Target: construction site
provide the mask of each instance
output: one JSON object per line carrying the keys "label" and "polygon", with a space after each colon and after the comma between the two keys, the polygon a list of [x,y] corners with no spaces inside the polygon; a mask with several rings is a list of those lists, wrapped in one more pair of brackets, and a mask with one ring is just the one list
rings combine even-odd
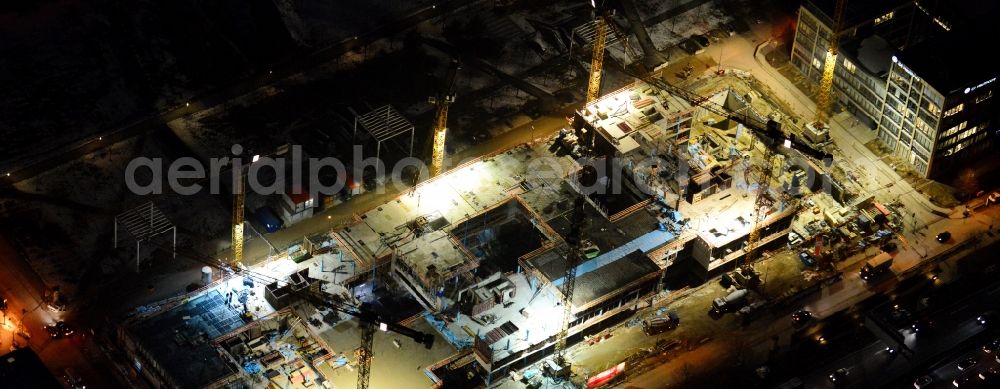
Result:
{"label": "construction site", "polygon": [[[661,319],[642,321],[646,338],[689,320],[664,304],[678,291],[721,276],[722,291],[699,306],[713,320],[736,316],[752,321],[757,311],[784,304],[795,295],[770,286],[788,284],[804,289],[833,272],[833,262],[891,239],[899,215],[848,181],[827,150],[830,142],[821,121],[806,123],[788,112],[745,71],[721,68],[689,79],[690,67],[680,63],[626,73],[634,78],[621,89],[600,93],[604,41],[624,42],[611,22],[600,17],[591,23],[592,68],[587,101],[557,134],[443,169],[448,107],[455,97],[445,92],[432,100],[436,107],[431,177],[387,202],[357,214],[349,225],[303,239],[302,244],[250,267],[240,264],[240,251],[230,265],[205,262],[205,287],[182,297],[140,308],[118,334],[134,361],[134,373],[169,387],[228,387],[238,383],[250,387],[490,387],[513,384],[537,387],[544,382],[591,388],[613,381],[636,359],[593,361],[586,353],[600,355],[598,339],[653,312]],[[762,258],[786,249],[801,250],[801,264],[793,259],[789,273],[769,275],[754,265]],[[234,212],[234,248],[242,247],[242,195],[237,193]],[[667,81],[673,72],[686,72],[683,82]]]}
{"label": "construction site", "polygon": [[[446,387],[449,381],[490,385],[511,377],[521,377],[537,363],[552,376],[581,378],[551,361],[558,341],[564,349],[626,320],[675,289],[733,271],[733,290],[748,289],[758,303],[739,307],[745,315],[768,300],[757,292],[766,276],[748,268],[748,239],[756,228],[752,254],[824,240],[825,248],[815,245],[819,273],[834,256],[835,247],[847,250],[863,231],[856,220],[882,220],[844,200],[859,198],[834,183],[823,161],[786,145],[762,142],[755,123],[769,123],[772,131],[780,126],[771,118],[787,116],[749,87],[745,76],[730,71],[698,80],[687,87],[707,99],[693,102],[640,80],[587,104],[557,136],[477,159],[417,185],[399,197],[357,216],[354,224],[307,239],[293,251],[251,268],[204,269],[208,287],[186,296],[142,308],[119,335],[134,353],[136,372],[172,386],[217,387],[239,381],[248,386],[306,387],[321,384],[350,387],[364,363],[356,340],[364,338],[365,327],[395,323],[435,338],[428,353],[404,335],[375,333],[370,382],[376,388],[406,378]],[[766,160],[770,162],[770,182],[758,181]],[[396,316],[365,316],[372,306]],[[704,306],[718,316],[727,311]],[[568,283],[575,285],[569,297],[565,294]]]}

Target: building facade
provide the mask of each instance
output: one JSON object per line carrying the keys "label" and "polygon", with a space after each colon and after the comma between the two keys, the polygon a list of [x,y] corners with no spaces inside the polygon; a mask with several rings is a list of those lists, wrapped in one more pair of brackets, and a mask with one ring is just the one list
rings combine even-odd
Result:
{"label": "building facade", "polygon": [[[873,128],[878,121],[885,91],[885,80],[890,58],[895,49],[910,44],[912,35],[919,35],[918,26],[925,24],[914,2],[898,1],[879,1],[875,2],[849,2],[845,11],[844,22],[839,34],[838,56],[835,67],[834,90],[834,99]],[[815,0],[804,1],[801,7],[790,57],[791,62],[798,71],[811,82],[819,85],[833,30],[832,16],[834,1]]]}
{"label": "building facade", "polygon": [[[939,58],[955,58],[963,53],[965,44],[974,34],[954,33],[929,42],[893,58],[881,120],[878,127],[878,137],[889,150],[908,163],[914,171],[926,178],[939,179],[955,176],[959,171],[994,148],[997,128],[995,99],[997,71],[981,66],[967,67],[947,64]],[[951,72],[941,66],[955,67]]]}

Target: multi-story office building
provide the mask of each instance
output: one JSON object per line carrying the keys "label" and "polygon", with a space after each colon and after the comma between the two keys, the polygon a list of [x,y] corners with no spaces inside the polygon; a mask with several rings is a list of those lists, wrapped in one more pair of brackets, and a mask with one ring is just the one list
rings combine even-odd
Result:
{"label": "multi-story office building", "polygon": [[978,33],[969,27],[936,37],[899,53],[893,60],[887,83],[885,100],[878,129],[878,137],[889,149],[909,163],[916,172],[928,178],[943,179],[949,176],[954,177],[959,170],[995,148],[998,128],[996,99],[992,98],[997,88],[997,66],[987,58],[979,58],[978,52],[985,47],[983,40],[990,40],[989,35]]}
{"label": "multi-story office building", "polygon": [[[897,0],[882,1],[851,1],[847,3],[843,22],[839,32],[838,58],[835,69],[834,88],[834,99],[874,129],[877,123],[885,92],[885,80],[890,64],[890,59],[896,50],[908,46],[915,38],[925,35],[928,18],[913,1]],[[833,30],[834,0],[805,0],[799,10],[799,17],[791,53],[791,62],[806,78],[819,85]]]}
{"label": "multi-story office building", "polygon": [[[912,169],[924,177],[940,179],[948,172],[962,167],[981,156],[995,144],[989,132],[997,130],[992,96],[997,67],[987,59],[979,59],[976,53],[988,46],[981,41],[993,38],[988,32],[977,33],[976,28],[993,22],[981,20],[996,14],[996,3],[981,1],[890,0],[886,1],[848,1],[839,35],[839,53],[835,69],[834,99],[872,128],[878,130],[878,137],[893,153],[909,163]],[[791,53],[791,63],[807,78],[818,86],[833,29],[833,16],[836,0],[803,0]]]}

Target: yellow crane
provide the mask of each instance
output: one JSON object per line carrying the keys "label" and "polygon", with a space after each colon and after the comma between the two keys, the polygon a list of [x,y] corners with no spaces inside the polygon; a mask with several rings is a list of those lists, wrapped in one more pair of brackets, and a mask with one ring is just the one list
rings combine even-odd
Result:
{"label": "yellow crane", "polygon": [[458,61],[453,61],[450,68],[443,94],[429,97],[428,101],[432,104],[436,105],[437,108],[433,133],[432,158],[430,170],[430,176],[433,177],[441,173],[443,169],[447,128],[447,120],[449,107],[455,100],[455,96],[452,92],[457,72],[460,68]]}
{"label": "yellow crane", "polygon": [[826,56],[824,61],[822,77],[820,81],[820,88],[817,100],[816,121],[817,127],[825,127],[830,114],[830,109],[834,76],[838,53],[839,35],[842,26],[847,0],[837,0],[835,6],[833,18],[833,27],[828,46]]}
{"label": "yellow crane", "polygon": [[607,29],[607,23],[605,20],[605,15],[597,14],[595,21],[595,34],[593,42],[593,46],[591,66],[588,84],[587,97],[586,103],[594,102],[600,95],[600,87],[602,75]]}
{"label": "yellow crane", "polygon": [[232,244],[232,251],[233,257],[231,263],[238,263],[243,260],[244,232],[244,218],[245,188],[243,181],[242,169],[239,168],[238,165],[234,164],[233,179],[233,201]]}

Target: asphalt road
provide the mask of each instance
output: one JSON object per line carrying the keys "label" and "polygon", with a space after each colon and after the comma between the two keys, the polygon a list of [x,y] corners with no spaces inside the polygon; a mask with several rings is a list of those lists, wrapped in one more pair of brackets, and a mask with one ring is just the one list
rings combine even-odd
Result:
{"label": "asphalt road", "polygon": [[[859,388],[886,387],[903,377],[923,375],[920,371],[914,371],[957,346],[983,333],[987,329],[976,321],[977,316],[989,308],[1000,296],[1000,283],[966,300],[956,302],[932,315],[935,322],[934,328],[929,331],[916,332],[911,329],[903,329],[899,331],[904,337],[904,343],[914,353],[909,357],[898,356],[892,357],[885,352],[886,344],[880,341],[876,341],[861,349],[844,356],[831,363],[812,371],[802,379],[808,388]],[[950,382],[960,374],[954,363],[945,363],[931,374],[940,382]],[[827,378],[833,372],[841,368],[846,369],[849,373],[845,380],[838,387]],[[964,352],[957,360],[964,358]]]}
{"label": "asphalt road", "polygon": [[[0,274],[0,294],[8,300],[8,309],[0,322],[10,324],[0,327],[0,354],[10,351],[12,346],[29,347],[35,351],[47,366],[60,379],[65,369],[71,367],[82,377],[89,387],[110,388],[119,386],[113,376],[108,373],[114,368],[99,350],[89,329],[76,327],[72,313],[49,310],[43,299],[45,289],[43,283],[18,255],[14,248],[6,239],[0,236]],[[67,338],[51,339],[43,327],[62,319],[74,327],[75,333]],[[21,323],[24,328],[23,335],[14,329],[14,323]]]}

